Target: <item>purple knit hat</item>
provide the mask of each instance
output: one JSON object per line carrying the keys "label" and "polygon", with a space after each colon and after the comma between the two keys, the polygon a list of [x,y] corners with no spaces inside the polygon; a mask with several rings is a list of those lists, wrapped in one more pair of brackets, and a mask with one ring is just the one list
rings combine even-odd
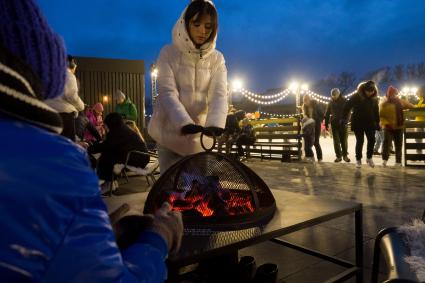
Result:
{"label": "purple knit hat", "polygon": [[0,43],[12,53],[31,66],[33,70],[39,77],[43,86],[43,92],[40,99],[54,98],[62,93],[64,85],[66,73],[66,54],[63,41],[50,27],[39,9],[33,0],[0,0]]}

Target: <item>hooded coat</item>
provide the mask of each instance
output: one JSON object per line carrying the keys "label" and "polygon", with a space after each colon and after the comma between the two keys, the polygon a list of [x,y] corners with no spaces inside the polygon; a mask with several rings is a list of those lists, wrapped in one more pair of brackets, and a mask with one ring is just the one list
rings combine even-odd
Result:
{"label": "hooded coat", "polygon": [[351,124],[351,128],[353,131],[360,130],[375,130],[379,129],[379,109],[377,95],[376,93],[369,98],[363,91],[357,91],[346,103],[344,107],[343,116],[346,121],[349,116],[350,111],[352,108]]}
{"label": "hooded coat", "polygon": [[123,119],[127,120],[136,121],[137,119],[138,114],[137,109],[135,105],[130,99],[127,95],[124,102],[120,104],[116,104],[115,108],[115,112],[116,112],[122,115]]}
{"label": "hooded coat", "polygon": [[66,80],[64,88],[62,95],[55,98],[49,99],[44,101],[45,103],[60,113],[77,113],[84,110],[84,104],[78,94],[78,87],[77,80],[74,74],[67,68],[66,76]]}
{"label": "hooded coat", "polygon": [[[164,47],[161,51],[157,61],[158,69],[158,96],[155,102],[154,112],[148,127],[149,134],[160,145],[180,155],[185,156],[203,151],[200,142],[200,134],[186,135],[181,135],[181,127],[190,124],[195,124],[207,127],[212,126],[224,128],[227,114],[227,71],[223,55],[215,49],[216,37],[197,49],[191,40],[185,26],[184,16],[186,12],[186,8],[172,30],[173,43]],[[212,146],[212,139],[204,136],[204,142],[207,147]]]}

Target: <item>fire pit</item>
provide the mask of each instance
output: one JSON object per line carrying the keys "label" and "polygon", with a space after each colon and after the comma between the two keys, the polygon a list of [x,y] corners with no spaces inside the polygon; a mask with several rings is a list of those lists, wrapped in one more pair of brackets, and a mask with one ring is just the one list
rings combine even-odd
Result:
{"label": "fire pit", "polygon": [[265,224],[273,217],[276,207],[275,200],[267,185],[249,168],[242,163],[222,154],[208,152],[204,152],[186,157],[174,165],[161,175],[149,193],[144,208],[144,213],[153,213],[160,207],[163,202],[168,201],[171,205],[173,210],[182,212],[185,228],[220,230],[238,230]]}

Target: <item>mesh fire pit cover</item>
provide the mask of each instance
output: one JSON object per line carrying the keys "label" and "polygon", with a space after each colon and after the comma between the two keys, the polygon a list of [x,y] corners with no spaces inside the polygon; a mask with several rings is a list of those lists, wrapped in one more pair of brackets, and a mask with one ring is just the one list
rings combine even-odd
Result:
{"label": "mesh fire pit cover", "polygon": [[171,205],[173,210],[182,212],[185,228],[221,230],[235,230],[264,225],[273,217],[276,207],[274,198],[270,190],[258,175],[245,165],[222,154],[207,152],[203,152],[184,158],[164,172],[154,185],[148,195],[144,210],[145,213],[153,213],[160,207],[163,202],[168,201]]}

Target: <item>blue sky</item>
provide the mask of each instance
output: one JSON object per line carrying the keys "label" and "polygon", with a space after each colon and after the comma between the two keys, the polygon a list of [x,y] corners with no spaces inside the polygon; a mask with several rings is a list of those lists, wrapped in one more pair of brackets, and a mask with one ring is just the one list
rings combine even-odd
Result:
{"label": "blue sky", "polygon": [[[279,87],[287,84],[293,79],[303,80],[311,83],[331,74],[347,71],[360,75],[371,70],[388,65],[425,61],[425,1],[421,0],[271,0],[267,1],[235,0],[215,0],[219,15],[219,31],[217,47],[225,56],[229,73],[229,79],[240,76],[248,89],[260,92],[270,88]],[[53,27],[65,40],[69,53],[79,56],[136,59],[143,59],[147,68],[156,59],[162,46],[171,42],[171,29],[189,0],[158,0],[154,1],[140,0],[63,0],[59,1],[45,0],[36,0],[39,4]]]}

